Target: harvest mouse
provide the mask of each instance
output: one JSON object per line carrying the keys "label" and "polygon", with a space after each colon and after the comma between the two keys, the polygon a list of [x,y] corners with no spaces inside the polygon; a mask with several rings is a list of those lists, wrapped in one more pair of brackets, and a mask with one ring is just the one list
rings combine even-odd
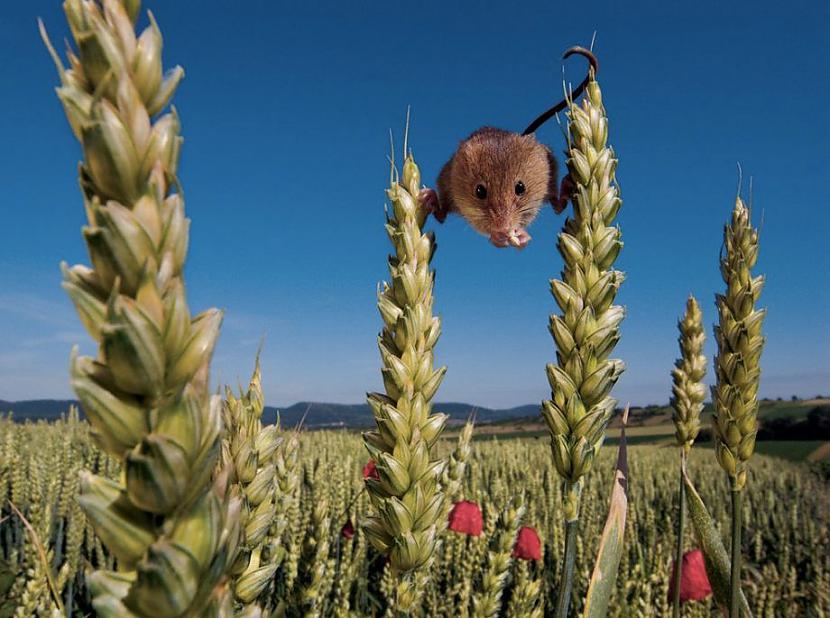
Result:
{"label": "harvest mouse", "polygon": [[[541,125],[568,105],[567,98],[549,109],[530,124],[522,134],[491,127],[481,127],[460,143],[459,147],[440,172],[437,181],[437,192],[429,187],[422,190],[419,197],[423,206],[433,213],[438,222],[443,222],[450,212],[456,212],[466,219],[475,230],[484,235],[497,247],[513,246],[521,249],[532,239],[525,228],[535,219],[544,202],[550,203],[557,214],[564,210],[571,196],[573,185],[569,176],[565,176],[558,187],[557,161],[549,148],[536,140],[534,133]],[[598,63],[593,53],[584,48],[576,46],[567,50],[563,57],[579,54],[587,58],[590,64],[589,74],[570,96],[573,101],[582,93],[593,73],[598,72]]]}

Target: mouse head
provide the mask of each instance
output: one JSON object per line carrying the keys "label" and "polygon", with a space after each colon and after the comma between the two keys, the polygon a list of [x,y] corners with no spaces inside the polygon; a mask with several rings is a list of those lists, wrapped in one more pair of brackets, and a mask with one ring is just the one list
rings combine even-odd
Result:
{"label": "mouse head", "polygon": [[479,233],[489,237],[492,243],[500,248],[511,245],[521,248],[531,240],[526,228],[536,216],[542,204],[551,193],[551,188],[556,186],[555,162],[548,148],[537,141],[533,135],[524,136],[499,129],[485,128],[476,132],[461,144],[453,160],[450,181],[454,202],[458,210]]}

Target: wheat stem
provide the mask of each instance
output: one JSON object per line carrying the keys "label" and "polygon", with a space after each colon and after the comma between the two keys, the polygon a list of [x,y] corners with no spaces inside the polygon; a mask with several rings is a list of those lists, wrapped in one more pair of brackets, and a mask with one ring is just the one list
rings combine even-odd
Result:
{"label": "wheat stem", "polygon": [[625,312],[613,302],[625,275],[612,267],[622,247],[620,230],[612,224],[622,203],[615,177],[617,160],[613,150],[607,143],[608,125],[600,88],[592,74],[581,104],[570,103],[568,128],[570,140],[568,168],[575,189],[572,197],[574,216],[567,219],[559,236],[558,248],[564,262],[561,280],[551,280],[551,291],[562,314],[550,316],[549,329],[557,347],[557,364],[547,364],[547,374],[551,389],[551,399],[543,402],[542,414],[550,432],[553,463],[563,482],[563,504],[566,535],[572,540],[567,546],[557,608],[557,616],[567,615],[572,583],[573,537],[576,533],[584,475],[590,470],[604,439],[606,428],[618,402],[609,395],[624,369],[624,362],[609,358],[620,338],[619,327]]}
{"label": "wheat stem", "polygon": [[578,518],[565,522],[565,543],[564,552],[562,560],[562,576],[560,582],[555,614],[556,618],[567,618],[569,613],[573,581],[575,558],[576,535],[579,522]]}
{"label": "wheat stem", "polygon": [[758,392],[760,377],[760,358],[765,340],[761,333],[765,309],[755,309],[764,283],[764,276],[751,276],[758,257],[758,231],[751,226],[750,213],[741,198],[737,196],[730,223],[724,227],[724,252],[720,261],[720,270],[726,286],[726,293],[715,296],[720,318],[715,330],[718,352],[715,360],[716,384],[712,389],[714,408],[713,423],[717,460],[729,477],[732,494],[732,529],[730,597],[730,613],[733,618],[738,616],[741,593],[741,554],[742,492],[747,482],[747,467],[754,450],[757,430]]}
{"label": "wheat stem", "polygon": [[730,599],[730,618],[740,618],[741,576],[741,543],[742,521],[742,489],[732,489],[731,494],[732,501],[731,558]]}
{"label": "wheat stem", "polygon": [[685,465],[685,453],[681,451],[679,475],[678,511],[676,549],[674,562],[675,568],[673,586],[673,614],[674,618],[678,618],[681,614],[680,603],[680,593],[682,570],[684,539],[686,490],[683,476],[683,472]]}
{"label": "wheat stem", "polygon": [[685,484],[683,477],[687,457],[700,430],[700,416],[703,409],[706,390],[703,380],[706,373],[706,357],[702,354],[705,338],[701,310],[695,297],[690,295],[687,301],[684,315],[678,323],[679,336],[678,340],[681,353],[671,373],[673,382],[670,403],[673,409],[672,419],[674,423],[676,440],[680,448],[679,490],[678,503],[678,517],[676,529],[677,539],[675,559],[673,606],[673,614],[676,618],[680,617],[680,588],[683,552],[683,538],[685,519]]}

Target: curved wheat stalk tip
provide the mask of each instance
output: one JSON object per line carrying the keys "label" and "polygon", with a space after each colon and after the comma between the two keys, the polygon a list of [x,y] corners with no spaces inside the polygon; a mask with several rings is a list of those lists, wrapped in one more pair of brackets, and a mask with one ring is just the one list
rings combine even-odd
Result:
{"label": "curved wheat stalk tip", "polygon": [[61,615],[65,615],[66,613],[63,603],[56,585],[54,579],[45,548],[39,536],[36,531],[28,520],[12,501],[8,499],[8,503],[10,507],[21,521],[29,534],[36,549],[47,579],[48,586],[52,599],[60,611]]}
{"label": "curved wheat stalk tip", "polygon": [[[366,490],[365,483],[358,492],[354,496],[339,515],[336,521],[342,521],[344,516],[348,514],[353,506]],[[338,541],[339,543],[339,536]]]}
{"label": "curved wheat stalk tip", "polygon": [[295,428],[293,433],[293,437],[298,437],[304,425],[312,403],[308,403],[302,417],[301,418]]}

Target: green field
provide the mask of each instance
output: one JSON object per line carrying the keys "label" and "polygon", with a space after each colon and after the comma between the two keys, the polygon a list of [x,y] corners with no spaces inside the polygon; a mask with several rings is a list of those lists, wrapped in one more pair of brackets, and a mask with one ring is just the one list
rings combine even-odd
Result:
{"label": "green field", "polygon": [[[297,606],[314,590],[322,616],[381,616],[386,602],[388,572],[358,525],[353,539],[340,534],[345,522],[361,523],[371,511],[361,472],[368,456],[357,434],[347,431],[316,431],[300,434],[298,457],[285,472],[296,480],[291,491],[281,496],[280,519],[286,524],[279,540],[290,556],[275,574],[275,596]],[[553,469],[547,440],[489,436],[474,444],[459,497],[479,503],[484,515],[484,534],[474,537],[447,532],[421,599],[423,616],[452,617],[469,614],[482,585],[481,574],[488,568],[488,552],[499,533],[499,516],[514,499],[522,502],[526,511],[521,524],[533,527],[541,535],[543,556],[539,562],[510,561],[502,617],[525,618],[525,608],[516,602],[524,590],[534,590],[539,603],[547,605],[555,598],[563,543],[561,486]],[[764,456],[770,446],[781,456],[800,458],[818,442],[789,443],[760,443],[746,497],[750,523],[747,563],[760,577],[752,580],[750,600],[755,616],[821,616],[830,613],[830,599],[823,588],[830,579],[830,555],[823,550],[830,531],[825,482],[803,465]],[[94,535],[85,534],[86,524],[74,496],[80,468],[92,469],[108,477],[117,479],[121,467],[91,444],[85,422],[18,424],[0,419],[0,499],[10,497],[32,521],[44,541],[71,617],[93,616],[88,603],[87,565],[115,566],[113,558]],[[667,600],[670,563],[674,549],[673,515],[676,497],[676,449],[641,443],[649,435],[633,435],[629,454],[631,499],[624,551],[609,616],[667,616],[672,612]],[[0,511],[0,617],[11,616],[15,603],[30,598],[35,605],[48,606],[49,594],[37,570],[38,562],[19,519],[7,508]],[[607,443],[587,477],[576,561],[578,572],[589,574],[607,512],[611,472],[616,449]],[[710,449],[694,447],[689,471],[721,531],[728,527],[727,482]],[[703,618],[716,615],[712,598],[684,606],[683,618]],[[576,581],[574,616],[581,613],[587,582],[587,575]],[[696,546],[691,530],[687,529],[687,548]],[[11,603],[4,605],[3,579]],[[443,441],[441,451],[454,448],[453,442]],[[314,512],[320,513],[322,525],[314,525]],[[46,610],[27,615],[49,616]]]}
{"label": "green field", "polygon": [[[671,420],[671,409],[667,406],[651,406],[643,408],[632,408],[626,433],[629,444],[638,445],[671,446],[674,442],[674,426]],[[825,440],[810,440],[796,441],[792,440],[770,441],[756,442],[756,449],[758,453],[797,462],[808,460],[817,461],[830,460],[830,448]],[[473,439],[477,441],[523,439],[547,439],[548,431],[539,418],[527,418],[479,425]],[[830,399],[819,399],[791,401],[764,400],[760,402],[759,417],[761,421],[783,418],[805,418],[810,410],[819,405],[828,405]],[[605,445],[618,445],[620,435],[619,420],[615,419],[609,428]],[[702,428],[707,428],[711,422],[712,409],[708,405],[702,416]],[[701,448],[712,448],[712,443],[698,442]],[[455,432],[447,432],[446,439],[454,439]]]}
{"label": "green field", "polygon": [[[773,457],[777,457],[791,461],[803,461],[817,449],[827,443],[823,441],[764,441],[756,443],[756,453]],[[711,442],[700,446],[711,448]]]}

